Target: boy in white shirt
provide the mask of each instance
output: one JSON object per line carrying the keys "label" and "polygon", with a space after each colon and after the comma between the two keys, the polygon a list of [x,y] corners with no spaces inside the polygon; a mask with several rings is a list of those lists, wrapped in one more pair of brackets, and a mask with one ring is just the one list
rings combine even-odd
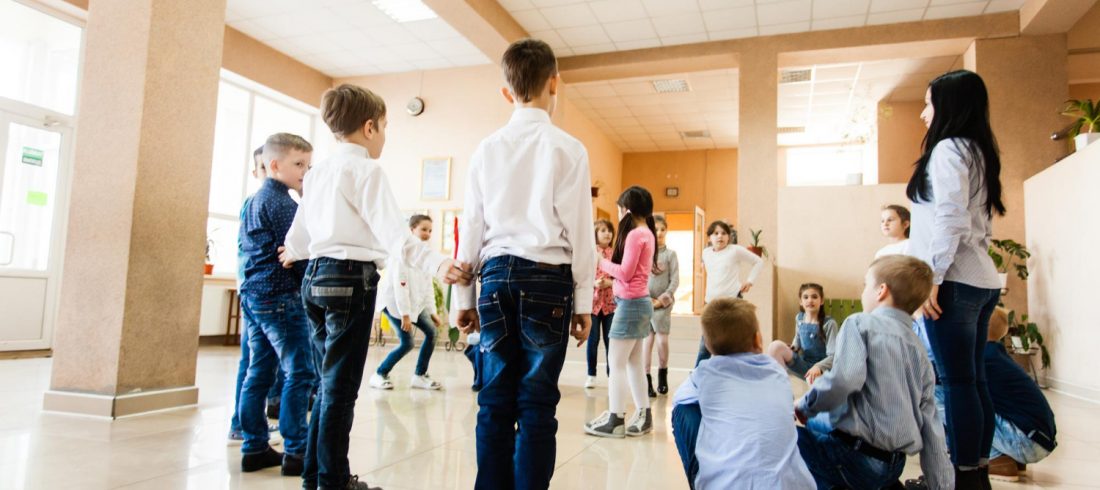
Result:
{"label": "boy in white shirt", "polygon": [[351,474],[347,457],[355,402],[362,380],[376,300],[379,270],[390,256],[400,257],[407,265],[438,274],[446,284],[468,284],[472,276],[466,270],[470,268],[445,257],[409,232],[382,168],[377,162],[385,142],[386,113],[384,101],[376,94],[357,86],[344,84],[325,92],[322,101],[322,118],[339,141],[329,158],[314,165],[304,182],[305,192],[286,241],[282,259],[286,267],[295,260],[310,259],[302,285],[302,297],[311,326],[314,346],[319,354],[321,383],[310,422],[303,478],[303,488],[326,488],[368,489],[367,484]]}
{"label": "boy in white shirt", "polygon": [[554,471],[557,423],[555,414],[560,395],[558,384],[570,332],[581,344],[588,338],[597,252],[591,226],[590,178],[587,151],[581,143],[550,123],[560,85],[556,60],[550,47],[542,41],[526,39],[513,43],[503,55],[502,66],[507,85],[501,93],[516,108],[508,124],[481,142],[470,161],[458,258],[480,270],[481,292],[478,297],[473,286],[457,288],[458,324],[467,334],[480,329],[481,368],[477,433],[478,472],[475,489],[547,488]]}

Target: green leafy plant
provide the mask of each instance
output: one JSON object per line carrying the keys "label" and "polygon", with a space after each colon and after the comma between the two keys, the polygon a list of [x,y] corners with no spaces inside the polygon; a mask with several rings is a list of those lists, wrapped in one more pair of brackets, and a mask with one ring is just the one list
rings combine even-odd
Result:
{"label": "green leafy plant", "polygon": [[992,259],[999,272],[1007,273],[1012,269],[1021,280],[1027,280],[1029,273],[1026,263],[1031,254],[1024,245],[1009,239],[1000,240],[994,239],[987,252]]}
{"label": "green leafy plant", "polygon": [[750,251],[761,257],[767,258],[769,255],[768,250],[760,242],[760,237],[762,233],[762,230],[752,230],[750,227],[750,231],[752,238],[752,244],[747,247]]}
{"label": "green leafy plant", "polygon": [[1044,339],[1036,323],[1029,321],[1028,314],[1023,314],[1018,317],[1015,311],[1008,311],[1008,336],[1020,338],[1021,343],[1021,347],[1024,352],[1030,352],[1032,344],[1037,345],[1040,351],[1041,357],[1041,363],[1043,368],[1048,368],[1050,364],[1050,355],[1048,350],[1044,344]]}
{"label": "green leafy plant", "polygon": [[1083,133],[1100,132],[1100,104],[1096,104],[1090,99],[1083,100],[1077,99],[1071,99],[1066,102],[1060,113],[1065,116],[1078,118],[1073,124],[1070,133],[1071,137]]}

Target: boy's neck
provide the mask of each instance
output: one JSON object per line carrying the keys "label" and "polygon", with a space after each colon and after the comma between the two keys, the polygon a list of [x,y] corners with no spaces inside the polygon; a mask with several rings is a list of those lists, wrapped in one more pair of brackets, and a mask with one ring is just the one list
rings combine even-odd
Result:
{"label": "boy's neck", "polygon": [[550,97],[544,94],[533,98],[528,102],[522,102],[517,99],[514,105],[516,109],[524,108],[527,109],[540,109],[544,111],[549,115],[552,116],[551,108],[553,104]]}
{"label": "boy's neck", "polygon": [[356,145],[367,149],[367,141],[365,137],[359,131],[357,133],[347,136],[340,138],[339,141],[343,143],[347,143]]}

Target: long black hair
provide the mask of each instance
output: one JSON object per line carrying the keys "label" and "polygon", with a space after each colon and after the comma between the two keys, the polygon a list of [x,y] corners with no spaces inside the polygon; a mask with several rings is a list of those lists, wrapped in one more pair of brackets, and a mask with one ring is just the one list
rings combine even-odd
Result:
{"label": "long black hair", "polygon": [[[654,238],[654,244],[656,244],[656,231],[653,213],[654,204],[652,196],[648,190],[639,186],[632,186],[623,191],[617,200],[617,204],[628,211],[620,221],[617,235],[615,241],[612,262],[621,264],[624,253],[627,236],[636,227],[634,217],[644,217],[647,225]],[[656,250],[654,250],[653,259],[654,266],[656,266],[657,260]]]}
{"label": "long black hair", "polygon": [[934,111],[931,123],[922,143],[922,155],[915,165],[915,169],[906,189],[907,195],[912,202],[928,201],[932,198],[928,178],[928,166],[935,145],[946,139],[957,138],[956,144],[961,145],[968,167],[982,172],[982,182],[986,191],[985,210],[990,218],[995,213],[1005,215],[1000,177],[1001,165],[998,146],[990,126],[988,93],[982,78],[972,71],[958,70],[939,76],[929,84],[930,100]]}

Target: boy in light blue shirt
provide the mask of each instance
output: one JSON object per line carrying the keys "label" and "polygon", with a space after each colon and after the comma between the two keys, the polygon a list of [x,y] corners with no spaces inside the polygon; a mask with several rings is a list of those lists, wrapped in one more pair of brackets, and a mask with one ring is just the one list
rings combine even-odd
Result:
{"label": "boy in light blue shirt", "polygon": [[764,353],[754,306],[743,299],[724,298],[709,302],[701,318],[705,346],[713,357],[703,360],[676,392],[672,417],[674,436],[691,488],[698,490],[740,488],[801,489],[814,488],[814,480],[798,451],[791,386],[785,369]]}

